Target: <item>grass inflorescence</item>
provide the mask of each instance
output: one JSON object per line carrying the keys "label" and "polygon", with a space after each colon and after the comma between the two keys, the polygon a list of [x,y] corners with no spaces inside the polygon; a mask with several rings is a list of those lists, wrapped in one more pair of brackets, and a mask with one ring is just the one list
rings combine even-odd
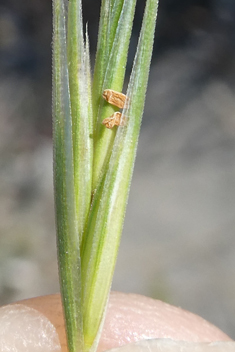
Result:
{"label": "grass inflorescence", "polygon": [[[102,0],[96,58],[93,77],[91,77],[88,34],[83,32],[82,8],[80,0],[70,0],[67,4],[62,0],[53,0],[53,123],[54,153],[54,179],[59,271],[68,342],[69,352],[94,351],[97,347],[112,280],[122,229],[135,158],[147,86],[154,37],[158,0],[147,0],[137,49],[122,111],[112,102],[107,101],[102,97],[105,90],[116,91],[117,95],[122,92],[129,46],[136,3],[136,0]],[[102,122],[111,116],[118,118],[113,128],[108,128]]]}

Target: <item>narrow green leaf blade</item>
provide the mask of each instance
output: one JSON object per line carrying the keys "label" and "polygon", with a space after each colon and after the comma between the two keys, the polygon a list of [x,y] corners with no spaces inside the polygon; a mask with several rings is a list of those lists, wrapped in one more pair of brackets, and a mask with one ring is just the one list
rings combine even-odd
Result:
{"label": "narrow green leaf blade", "polygon": [[93,110],[94,128],[96,128],[98,109],[100,103],[103,84],[104,77],[107,65],[108,59],[108,39],[109,18],[113,0],[102,0],[101,6],[100,17],[99,28],[97,48],[96,53],[96,57],[94,70],[93,85],[92,89],[93,105]]}
{"label": "narrow green leaf blade", "polygon": [[102,99],[102,92],[104,79],[109,58],[114,40],[118,23],[123,5],[124,0],[102,0],[100,22],[98,38],[97,51],[94,71],[93,88],[92,95],[93,93],[93,103],[94,123],[96,126],[97,121],[99,106]]}
{"label": "narrow green leaf blade", "polygon": [[113,0],[111,6],[109,18],[107,32],[108,30],[107,39],[107,58],[110,55],[114,41],[117,29],[118,23],[120,19],[121,12],[123,7],[124,0]]}
{"label": "narrow green leaf blade", "polygon": [[54,150],[54,176],[55,198],[57,237],[59,270],[62,298],[64,309],[69,350],[71,352],[83,351],[83,335],[82,322],[81,299],[81,272],[80,251],[79,247],[76,211],[75,207],[74,186],[73,142],[72,135],[72,121],[70,100],[66,40],[65,17],[64,5],[62,0],[54,0],[53,3],[53,128]]}
{"label": "narrow green leaf blade", "polygon": [[[127,55],[128,51],[134,15],[136,0],[124,0],[119,19],[115,18],[115,23],[118,21],[112,46],[104,77],[103,83],[99,92],[100,97],[97,113],[97,122],[94,143],[94,147],[93,180],[93,190],[97,188],[100,181],[106,170],[116,132],[116,128],[111,130],[102,125],[103,119],[112,115],[116,110],[118,109],[104,101],[102,97],[102,93],[104,89],[112,89],[118,91],[122,91],[127,59]],[[118,7],[120,12],[120,0],[119,0]],[[115,17],[110,14],[111,18]],[[95,93],[93,88],[93,95]],[[114,5],[113,9],[116,9]]]}
{"label": "narrow green leaf blade", "polygon": [[97,189],[90,214],[88,226],[88,233],[82,251],[83,306],[84,312],[84,334],[85,348],[88,350],[92,344],[102,321],[104,309],[106,305],[111,283],[119,245],[123,224],[129,190],[135,158],[140,127],[143,111],[153,44],[158,2],[157,0],[147,0],[145,12],[139,42],[127,93],[128,101],[127,107],[123,110],[123,116],[126,120],[125,126],[118,129],[109,163],[107,173],[102,182]]}
{"label": "narrow green leaf blade", "polygon": [[67,48],[68,56],[69,80],[72,117],[73,135],[74,170],[76,212],[78,220],[78,233],[80,242],[81,242],[90,207],[91,195],[92,172],[93,156],[93,124],[92,109],[90,76],[89,60],[88,39],[86,46],[84,46],[82,22],[81,4],[81,0],[70,0],[68,7],[68,50]]}

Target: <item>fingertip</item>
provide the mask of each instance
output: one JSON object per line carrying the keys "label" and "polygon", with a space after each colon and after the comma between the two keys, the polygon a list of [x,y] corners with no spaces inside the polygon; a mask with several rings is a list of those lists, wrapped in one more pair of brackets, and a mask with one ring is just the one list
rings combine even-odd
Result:
{"label": "fingertip", "polygon": [[210,342],[212,343],[204,342],[197,343],[197,342],[176,341],[169,339],[152,339],[150,340],[143,340],[136,343],[131,344],[123,346],[109,350],[109,352],[234,352],[235,350],[234,342],[228,342],[230,341],[222,342],[223,341],[217,342]]}
{"label": "fingertip", "polygon": [[61,352],[61,347],[58,334],[52,323],[48,320],[46,316],[42,314],[38,311],[23,304],[14,304],[6,306],[0,308],[0,348],[1,352],[9,351],[26,352]]}
{"label": "fingertip", "polygon": [[197,342],[226,341],[232,340],[228,336],[219,329],[202,318],[185,310],[172,306],[161,301],[155,300],[141,295],[112,292],[110,296],[109,304],[102,334],[99,346],[99,352],[145,339],[160,338],[169,338],[175,340],[179,340]]}
{"label": "fingertip", "polygon": [[[200,317],[176,307],[167,304],[141,295],[112,292],[110,296],[106,317],[100,341],[97,352],[101,352],[110,349],[130,344],[147,339],[168,339],[198,342],[225,341],[232,341],[227,335],[211,324]],[[55,330],[49,332],[53,337],[55,331],[60,343],[60,349],[55,351],[67,352],[67,347],[64,322],[61,300],[60,295],[49,295],[22,301],[16,304],[18,307],[23,305],[25,308],[32,309],[31,313],[35,312],[46,319]],[[50,352],[54,351],[44,349],[43,352]],[[1,334],[0,336],[0,347],[1,347]],[[35,352],[31,348],[30,352]],[[0,350],[5,352],[2,348]]]}

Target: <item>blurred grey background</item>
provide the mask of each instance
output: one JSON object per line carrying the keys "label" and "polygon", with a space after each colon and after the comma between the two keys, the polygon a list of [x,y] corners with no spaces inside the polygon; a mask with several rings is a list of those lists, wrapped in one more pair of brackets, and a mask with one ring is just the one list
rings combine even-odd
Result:
{"label": "blurred grey background", "polygon": [[[161,0],[155,44],[145,111],[132,187],[113,286],[115,290],[138,293],[161,299],[201,315],[235,338],[235,127],[235,59],[235,0]],[[57,271],[53,201],[51,122],[51,0],[18,1],[14,0],[1,0],[0,5],[0,183],[0,305],[21,299],[59,291]],[[91,51],[94,56],[98,20],[99,0],[85,0],[84,5],[84,22],[88,21],[91,40]],[[139,1],[128,68],[129,74],[145,1]]]}

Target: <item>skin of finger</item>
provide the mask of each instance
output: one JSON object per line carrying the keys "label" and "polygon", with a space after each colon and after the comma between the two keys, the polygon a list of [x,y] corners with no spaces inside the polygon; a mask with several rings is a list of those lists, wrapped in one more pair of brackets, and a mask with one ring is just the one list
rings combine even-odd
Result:
{"label": "skin of finger", "polygon": [[[144,296],[133,294],[127,294],[116,292],[112,292],[110,298],[105,321],[100,341],[98,348],[98,352],[148,338],[169,338],[179,340],[198,342],[225,341],[232,341],[227,335],[211,324],[200,317],[182,309],[167,304],[161,301],[155,300]],[[55,327],[59,336],[62,352],[68,352],[67,347],[64,322],[60,294],[43,296],[22,301],[20,303],[37,310],[46,316]]]}
{"label": "skin of finger", "polygon": [[9,351],[26,352],[50,352],[61,352],[61,347],[57,331],[54,326],[45,315],[34,309],[20,303],[18,304],[11,304],[6,306],[0,307],[0,351],[3,352]]}

